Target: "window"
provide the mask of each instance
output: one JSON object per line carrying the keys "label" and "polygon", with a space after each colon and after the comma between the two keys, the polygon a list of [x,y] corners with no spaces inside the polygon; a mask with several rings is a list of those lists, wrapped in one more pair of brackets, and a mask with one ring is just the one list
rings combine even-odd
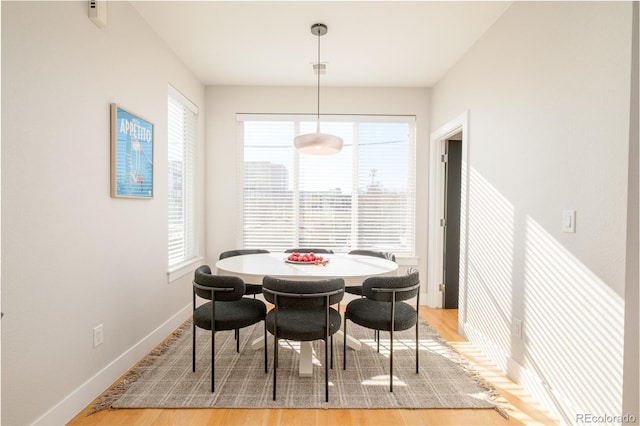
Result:
{"label": "window", "polygon": [[415,116],[332,116],[321,123],[322,132],[339,135],[345,142],[342,152],[329,156],[298,155],[293,146],[293,137],[298,134],[314,132],[317,124],[307,116],[291,116],[238,114],[241,139],[240,160],[242,173],[239,197],[242,218],[240,233],[242,247],[281,250],[293,247],[322,247],[345,253],[353,248],[392,251],[397,255],[414,256],[415,250]]}
{"label": "window", "polygon": [[197,107],[176,90],[170,86],[168,100],[168,246],[169,252],[168,257],[169,267],[176,267],[196,256],[196,249],[194,222],[194,153],[197,135]]}

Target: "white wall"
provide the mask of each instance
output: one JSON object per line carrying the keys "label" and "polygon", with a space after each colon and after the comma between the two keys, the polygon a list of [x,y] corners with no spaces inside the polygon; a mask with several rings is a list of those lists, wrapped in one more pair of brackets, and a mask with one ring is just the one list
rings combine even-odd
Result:
{"label": "white wall", "polygon": [[[467,266],[461,287],[465,300],[461,325],[467,336],[517,381],[521,383],[565,422],[576,423],[578,414],[622,415],[622,398],[625,291],[625,269],[631,51],[631,2],[516,2],[432,90],[431,117],[432,129],[436,129],[465,111],[469,112],[468,252],[465,259]],[[561,233],[561,212],[566,209],[577,210],[576,233]],[[512,337],[512,318],[523,319],[524,338]]]}
{"label": "white wall", "polygon": [[640,293],[639,289],[640,259],[639,243],[640,221],[639,201],[640,189],[640,142],[639,138],[640,126],[640,27],[640,2],[634,2],[633,7],[632,63],[630,113],[629,156],[627,219],[627,254],[625,297],[625,341],[624,366],[623,412],[639,413],[640,397],[640,343],[638,337],[640,326]]}
{"label": "white wall", "polygon": [[[2,424],[63,424],[84,407],[190,314],[191,285],[189,275],[171,284],[167,283],[167,87],[170,83],[201,107],[200,138],[204,138],[204,88],[167,48],[127,2],[108,2],[108,27],[99,30],[88,18],[88,2],[2,2],[2,248],[2,344]],[[109,103],[115,102],[155,123],[154,172],[154,200],[115,199],[110,197],[110,136]],[[104,323],[104,344],[94,349],[92,328]],[[197,192],[202,199],[202,178]],[[202,205],[198,214],[202,223]]]}
{"label": "white wall", "polygon": [[[317,108],[317,93],[314,87],[263,87],[213,86],[207,89],[206,210],[206,226],[207,262],[213,266],[220,252],[240,247],[238,236],[237,192],[238,130],[235,113],[315,113]],[[416,116],[417,154],[417,195],[416,254],[424,292],[426,288],[426,243],[428,196],[427,192],[429,125],[429,90],[422,88],[329,88],[321,87],[321,112],[327,114],[391,114]]]}

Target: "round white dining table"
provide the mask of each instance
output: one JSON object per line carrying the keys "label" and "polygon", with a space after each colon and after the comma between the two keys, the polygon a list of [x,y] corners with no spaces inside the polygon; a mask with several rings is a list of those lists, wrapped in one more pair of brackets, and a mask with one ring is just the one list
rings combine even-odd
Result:
{"label": "round white dining table", "polygon": [[344,278],[346,283],[353,280],[360,281],[367,277],[395,272],[398,267],[396,263],[386,259],[371,256],[340,254],[318,254],[328,261],[325,266],[321,265],[287,262],[288,253],[275,253],[241,255],[224,258],[215,264],[219,272],[246,277],[247,281],[254,282],[261,281],[265,275],[286,279],[320,279],[336,277]]}
{"label": "round white dining table", "polygon": [[[219,274],[237,276],[250,283],[260,284],[264,276],[271,276],[284,279],[299,280],[310,280],[340,277],[345,280],[345,285],[360,285],[364,279],[372,276],[383,275],[395,275],[398,266],[395,262],[382,258],[360,255],[336,254],[319,254],[327,261],[326,265],[309,263],[310,264],[293,263],[286,260],[289,254],[278,252],[244,255],[228,257],[220,260],[215,265]],[[299,370],[300,376],[312,376],[313,354],[311,342],[300,342],[300,361]],[[346,344],[351,348],[356,350],[360,349],[360,342],[349,336]],[[252,343],[252,347],[256,349],[262,347],[262,337]],[[336,335],[337,339],[342,339],[344,335],[340,329]]]}

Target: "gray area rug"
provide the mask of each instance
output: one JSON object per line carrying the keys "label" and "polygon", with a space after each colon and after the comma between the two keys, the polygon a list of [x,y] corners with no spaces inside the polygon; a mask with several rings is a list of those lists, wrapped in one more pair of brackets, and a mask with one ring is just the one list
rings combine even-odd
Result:
{"label": "gray area rug", "polygon": [[187,321],[173,335],[130,371],[124,379],[110,390],[96,403],[94,410],[124,408],[495,408],[493,389],[476,374],[468,365],[434,330],[421,320],[420,325],[420,373],[415,374],[415,329],[395,333],[394,346],[394,393],[389,393],[389,333],[381,333],[380,354],[376,349],[373,331],[348,323],[349,335],[361,339],[362,349],[358,351],[347,349],[347,371],[342,369],[342,344],[335,340],[334,369],[329,370],[329,403],[324,402],[324,345],[322,341],[314,342],[314,377],[299,377],[298,372],[298,342],[280,341],[277,396],[277,401],[272,401],[273,365],[273,336],[268,334],[269,373],[264,372],[263,349],[253,350],[250,343],[264,332],[262,323],[240,330],[240,353],[235,352],[234,332],[219,332],[216,336],[216,393],[210,393],[210,332],[197,328],[197,347],[196,372],[192,372],[191,361],[192,341],[191,322]]}

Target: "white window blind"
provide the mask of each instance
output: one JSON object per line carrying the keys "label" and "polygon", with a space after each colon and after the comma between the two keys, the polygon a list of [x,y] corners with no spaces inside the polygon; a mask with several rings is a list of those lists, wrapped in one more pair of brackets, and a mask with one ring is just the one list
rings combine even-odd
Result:
{"label": "white window blind", "polygon": [[352,249],[367,249],[391,251],[400,256],[413,256],[415,251],[415,116],[332,116],[321,123],[322,132],[339,135],[344,141],[343,151],[335,155],[327,156],[298,155],[293,146],[293,137],[298,134],[315,132],[316,122],[308,116],[249,115],[238,114],[241,138],[240,165],[239,210],[242,215],[240,234],[242,247],[281,250],[294,247],[315,247],[330,248],[337,252],[347,252]]}
{"label": "white window blind", "polygon": [[195,165],[194,154],[197,135],[197,118],[198,110],[196,106],[174,89],[170,87],[168,99],[168,239],[168,259],[169,267],[176,266],[196,256],[196,250],[194,220],[194,169]]}

